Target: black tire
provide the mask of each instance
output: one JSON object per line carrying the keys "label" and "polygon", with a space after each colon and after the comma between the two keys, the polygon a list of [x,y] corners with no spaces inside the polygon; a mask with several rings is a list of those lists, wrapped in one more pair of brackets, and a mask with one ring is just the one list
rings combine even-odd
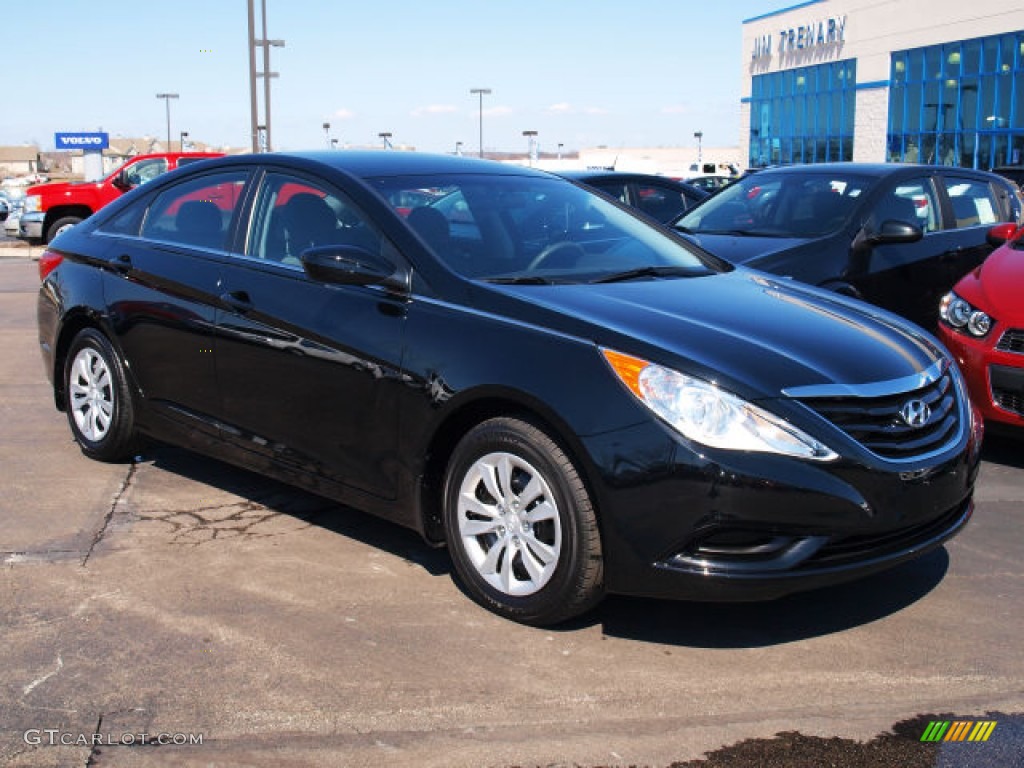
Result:
{"label": "black tire", "polygon": [[64,230],[79,223],[83,220],[81,217],[73,216],[66,216],[58,219],[50,225],[46,233],[45,242],[49,243],[59,234]]}
{"label": "black tire", "polygon": [[600,536],[591,499],[572,460],[546,432],[518,418],[496,418],[483,422],[467,433],[455,448],[445,474],[443,509],[446,539],[456,573],[464,588],[477,602],[501,616],[526,624],[544,626],[559,623],[587,611],[603,597],[603,560]]}
{"label": "black tire", "polygon": [[72,433],[83,453],[91,458],[108,462],[124,461],[132,458],[138,443],[134,423],[134,408],[123,364],[107,338],[96,329],[88,328],[79,332],[72,342],[65,360],[63,376],[65,408]]}

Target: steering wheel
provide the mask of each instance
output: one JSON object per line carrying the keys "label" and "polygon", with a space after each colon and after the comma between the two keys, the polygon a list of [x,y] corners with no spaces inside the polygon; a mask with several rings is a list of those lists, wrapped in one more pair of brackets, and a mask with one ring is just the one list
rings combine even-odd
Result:
{"label": "steering wheel", "polygon": [[549,261],[561,256],[564,260],[564,266],[574,266],[581,257],[585,256],[585,251],[579,244],[569,241],[559,241],[544,248],[530,263],[527,269],[532,270],[539,269]]}

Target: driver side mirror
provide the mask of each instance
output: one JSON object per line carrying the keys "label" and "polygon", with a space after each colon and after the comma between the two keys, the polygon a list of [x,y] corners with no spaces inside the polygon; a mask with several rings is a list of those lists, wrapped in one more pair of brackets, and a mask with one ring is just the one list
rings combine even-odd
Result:
{"label": "driver side mirror", "polygon": [[1016,225],[1012,223],[1004,223],[993,226],[989,229],[986,235],[986,242],[995,249],[1013,238],[1017,230]]}
{"label": "driver side mirror", "polygon": [[407,290],[409,276],[399,273],[397,266],[384,258],[358,246],[336,244],[311,248],[302,252],[299,257],[305,271],[311,278],[328,284],[369,286],[380,285],[392,290],[403,293]]}
{"label": "driver side mirror", "polygon": [[111,180],[112,185],[117,189],[123,192],[130,191],[134,186],[128,182],[124,169]]}
{"label": "driver side mirror", "polygon": [[876,231],[868,233],[867,242],[872,245],[913,243],[922,239],[923,231],[921,227],[902,221],[892,219],[884,221]]}

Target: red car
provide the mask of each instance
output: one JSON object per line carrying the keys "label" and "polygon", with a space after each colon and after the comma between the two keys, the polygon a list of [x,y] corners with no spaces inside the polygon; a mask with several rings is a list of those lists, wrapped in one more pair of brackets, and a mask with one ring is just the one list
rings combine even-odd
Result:
{"label": "red car", "polygon": [[993,228],[989,238],[1005,241],[981,265],[961,279],[942,300],[938,332],[941,339],[957,360],[964,374],[971,397],[990,426],[1024,427],[1024,227],[1005,224]]}

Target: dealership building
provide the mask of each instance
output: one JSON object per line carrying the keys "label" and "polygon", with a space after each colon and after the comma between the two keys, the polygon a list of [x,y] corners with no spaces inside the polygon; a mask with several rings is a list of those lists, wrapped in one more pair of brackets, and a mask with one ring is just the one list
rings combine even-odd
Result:
{"label": "dealership building", "polygon": [[1024,3],[1020,0],[986,0],[972,3],[961,0],[811,0],[744,21],[740,154],[749,166],[838,160],[916,162],[983,168],[1024,164]]}

